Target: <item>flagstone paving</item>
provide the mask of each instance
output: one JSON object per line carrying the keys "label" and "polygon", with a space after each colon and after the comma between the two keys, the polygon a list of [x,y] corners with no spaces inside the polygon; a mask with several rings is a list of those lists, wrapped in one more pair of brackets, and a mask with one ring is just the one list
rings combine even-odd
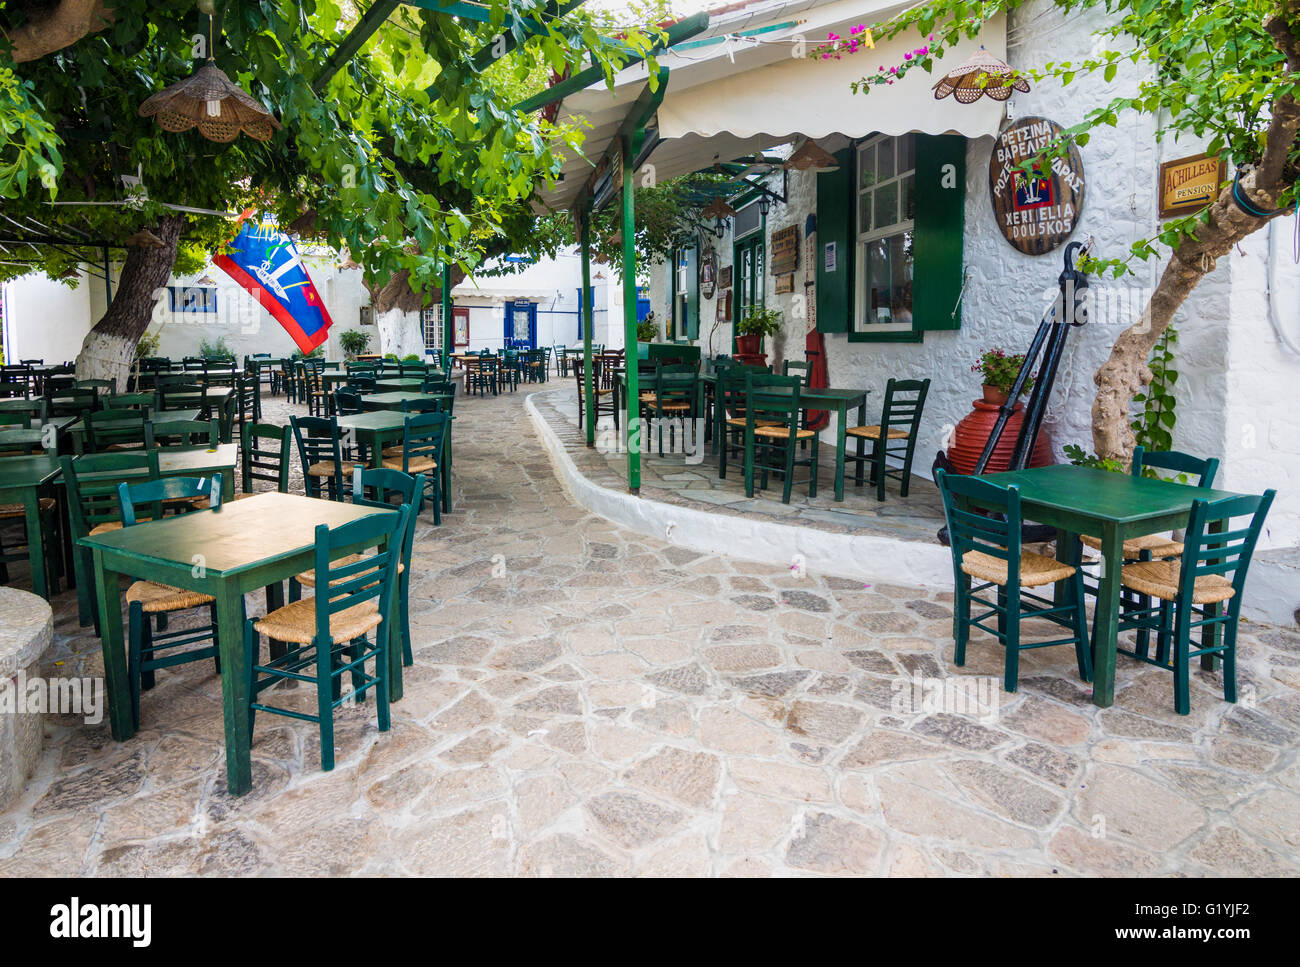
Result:
{"label": "flagstone paving", "polygon": [[[458,401],[455,509],[437,529],[426,514],[416,541],[410,600],[416,657],[389,733],[378,734],[368,706],[345,707],[337,727],[338,766],[322,773],[314,725],[261,715],[256,724],[252,794],[233,800],[224,790],[220,682],[207,662],[166,671],[144,699],[142,732],[124,744],[73,716],[52,717],[43,758],[24,795],[0,815],[0,876],[69,874],[794,875],[1296,875],[1300,842],[1300,633],[1251,625],[1241,637],[1242,703],[1225,705],[1214,676],[1195,675],[1190,716],[1176,716],[1168,675],[1121,659],[1115,707],[1095,709],[1062,648],[1026,653],[1017,695],[999,690],[1000,654],[989,637],[975,637],[965,669],[951,666],[949,595],[790,571],[673,547],[625,531],[575,506],[561,489],[522,406],[522,394]],[[100,673],[97,638],[76,626],[74,596],[56,600],[56,636],[45,674]],[[982,684],[962,707],[925,705],[935,681]],[[284,693],[286,702],[307,701],[306,689]],[[267,417],[283,419],[288,408],[277,401]]]}

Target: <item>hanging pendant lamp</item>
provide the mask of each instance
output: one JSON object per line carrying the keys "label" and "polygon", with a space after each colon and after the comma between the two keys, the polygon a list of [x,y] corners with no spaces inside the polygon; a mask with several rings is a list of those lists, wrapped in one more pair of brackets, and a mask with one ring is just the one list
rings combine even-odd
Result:
{"label": "hanging pendant lamp", "polygon": [[936,101],[951,95],[961,104],[975,103],[984,94],[997,101],[1006,101],[1014,91],[1028,94],[1031,85],[1022,77],[1016,76],[1012,67],[989,52],[982,44],[980,49],[964,62],[958,65],[941,78],[933,87]]}
{"label": "hanging pendant lamp", "polygon": [[141,117],[153,117],[160,127],[169,132],[183,132],[196,127],[201,135],[211,141],[222,143],[233,142],[241,132],[259,141],[267,141],[281,126],[268,109],[233,82],[216,66],[212,56],[212,16],[210,20],[208,62],[188,78],[171,85],[148,98],[137,111]]}

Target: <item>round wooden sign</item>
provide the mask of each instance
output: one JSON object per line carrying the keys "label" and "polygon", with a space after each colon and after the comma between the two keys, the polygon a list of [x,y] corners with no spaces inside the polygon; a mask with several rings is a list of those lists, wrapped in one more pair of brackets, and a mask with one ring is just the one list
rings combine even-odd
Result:
{"label": "round wooden sign", "polygon": [[1052,159],[1039,177],[1026,176],[1016,170],[1017,166],[1035,155],[1047,144],[1062,134],[1063,129],[1053,121],[1040,117],[1026,117],[1010,125],[995,141],[989,164],[989,186],[994,215],[1000,230],[1009,243],[1022,252],[1032,255],[1046,254],[1062,244],[1074,233],[1083,206],[1085,183],[1082,161],[1077,146],[1071,145],[1065,156]]}

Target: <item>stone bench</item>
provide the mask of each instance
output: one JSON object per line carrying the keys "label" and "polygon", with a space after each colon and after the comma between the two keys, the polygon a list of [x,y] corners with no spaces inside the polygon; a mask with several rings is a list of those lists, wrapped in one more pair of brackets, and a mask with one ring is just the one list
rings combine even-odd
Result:
{"label": "stone bench", "polygon": [[52,640],[53,619],[50,604],[37,595],[16,588],[0,587],[0,809],[20,794],[39,757],[43,738],[43,713],[10,711],[18,708],[21,699],[17,694],[17,680],[22,672],[28,679],[38,676],[41,657]]}

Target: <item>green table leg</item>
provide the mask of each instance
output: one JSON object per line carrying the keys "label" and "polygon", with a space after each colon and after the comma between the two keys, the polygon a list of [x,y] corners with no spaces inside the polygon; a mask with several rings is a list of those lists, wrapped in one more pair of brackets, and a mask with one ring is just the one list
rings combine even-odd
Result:
{"label": "green table leg", "polygon": [[243,647],[244,600],[236,585],[222,581],[215,590],[222,674],[222,692],[226,747],[227,781],[230,794],[236,796],[242,795],[251,789],[251,771],[249,717],[248,670]]}
{"label": "green table leg", "polygon": [[445,435],[444,457],[440,471],[442,479],[441,486],[443,509],[443,513],[450,513],[452,509],[451,498],[451,474],[453,461],[451,425],[449,421],[446,426]]}
{"label": "green table leg", "polygon": [[47,568],[44,550],[44,542],[40,526],[39,495],[36,487],[26,487],[23,492],[23,502],[32,583],[34,592],[43,598],[49,600],[50,590],[47,581]]}
{"label": "green table leg", "polygon": [[1122,564],[1122,541],[1117,524],[1104,522],[1101,528],[1102,556],[1104,572],[1099,583],[1095,613],[1094,686],[1093,703],[1100,707],[1110,707],[1114,700],[1118,613],[1120,598],[1120,571]]}
{"label": "green table leg", "polygon": [[[1221,623],[1202,625],[1201,634],[1201,648],[1209,648],[1217,646],[1220,642],[1222,627]],[[1200,665],[1203,670],[1214,671],[1218,669],[1222,661],[1218,654],[1205,654],[1200,656]],[[1205,609],[1207,618],[1217,617],[1220,612],[1220,604],[1206,604]],[[1211,522],[1209,529],[1210,533],[1219,533],[1225,529],[1225,521],[1220,520]],[[1209,563],[1220,563],[1218,559]]]}
{"label": "green table leg", "polygon": [[93,554],[94,585],[98,603],[101,643],[105,673],[105,688],[112,737],[118,741],[126,741],[134,734],[120,603],[120,578],[116,572],[106,572],[103,566],[102,552],[96,549]]}
{"label": "green table leg", "polygon": [[843,501],[844,497],[844,484],[847,406],[842,402],[836,409],[837,420],[836,441],[836,462],[834,486],[834,500]]}

